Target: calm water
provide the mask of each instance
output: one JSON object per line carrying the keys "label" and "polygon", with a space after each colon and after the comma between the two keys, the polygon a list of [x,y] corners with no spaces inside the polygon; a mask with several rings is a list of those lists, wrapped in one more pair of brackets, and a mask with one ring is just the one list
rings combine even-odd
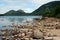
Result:
{"label": "calm water", "polygon": [[[40,16],[0,16],[0,29],[4,28],[2,27],[6,25],[11,25],[13,23],[18,24],[16,23],[21,23],[22,24],[27,22],[25,21],[29,21],[29,22],[33,21],[33,18],[43,18]],[[9,28],[8,26],[7,28]]]}

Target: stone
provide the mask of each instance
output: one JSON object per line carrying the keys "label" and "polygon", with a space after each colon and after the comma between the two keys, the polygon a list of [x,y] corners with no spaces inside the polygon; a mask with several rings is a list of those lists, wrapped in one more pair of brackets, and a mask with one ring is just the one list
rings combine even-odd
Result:
{"label": "stone", "polygon": [[40,30],[36,29],[33,31],[33,37],[36,38],[43,38],[43,34]]}

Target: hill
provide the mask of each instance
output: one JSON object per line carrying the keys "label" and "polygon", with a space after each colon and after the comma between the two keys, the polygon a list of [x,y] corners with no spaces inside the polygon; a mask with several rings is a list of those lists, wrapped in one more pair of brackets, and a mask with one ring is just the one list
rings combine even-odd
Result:
{"label": "hill", "polygon": [[45,16],[51,17],[55,17],[60,18],[60,1],[53,1],[51,2],[50,2],[46,4],[43,5],[37,9],[33,12],[32,13],[32,14]]}
{"label": "hill", "polygon": [[[19,10],[15,11],[13,10],[11,10],[7,12],[3,15],[8,16],[22,16],[26,15],[26,14],[23,10]],[[27,14],[27,15],[28,15],[29,14]]]}

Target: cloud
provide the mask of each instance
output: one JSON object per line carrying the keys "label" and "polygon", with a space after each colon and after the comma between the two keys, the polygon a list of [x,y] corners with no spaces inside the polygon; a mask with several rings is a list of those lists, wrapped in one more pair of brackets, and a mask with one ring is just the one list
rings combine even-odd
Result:
{"label": "cloud", "polygon": [[31,8],[27,8],[23,10],[26,12],[31,13],[33,11],[35,11]]}
{"label": "cloud", "polygon": [[26,12],[32,12],[33,11],[42,5],[48,2],[49,2],[54,0],[0,0],[0,13],[2,13],[2,14],[10,10],[16,10],[21,9],[25,11]]}
{"label": "cloud", "polygon": [[48,0],[50,1],[46,0],[33,0],[32,2],[39,4],[41,4],[42,3],[43,4],[51,1],[55,1],[53,0]]}
{"label": "cloud", "polygon": [[44,4],[49,3],[47,2],[56,1],[54,0],[34,0],[32,1],[36,7],[37,8]]}

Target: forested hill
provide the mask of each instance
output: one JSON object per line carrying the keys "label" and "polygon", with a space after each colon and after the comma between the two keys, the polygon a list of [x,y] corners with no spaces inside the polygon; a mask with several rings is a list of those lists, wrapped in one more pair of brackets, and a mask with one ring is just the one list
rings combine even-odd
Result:
{"label": "forested hill", "polygon": [[32,13],[32,14],[45,16],[51,17],[55,17],[60,18],[60,1],[52,1],[54,2],[50,2],[48,3],[43,5],[37,9],[33,12]]}

